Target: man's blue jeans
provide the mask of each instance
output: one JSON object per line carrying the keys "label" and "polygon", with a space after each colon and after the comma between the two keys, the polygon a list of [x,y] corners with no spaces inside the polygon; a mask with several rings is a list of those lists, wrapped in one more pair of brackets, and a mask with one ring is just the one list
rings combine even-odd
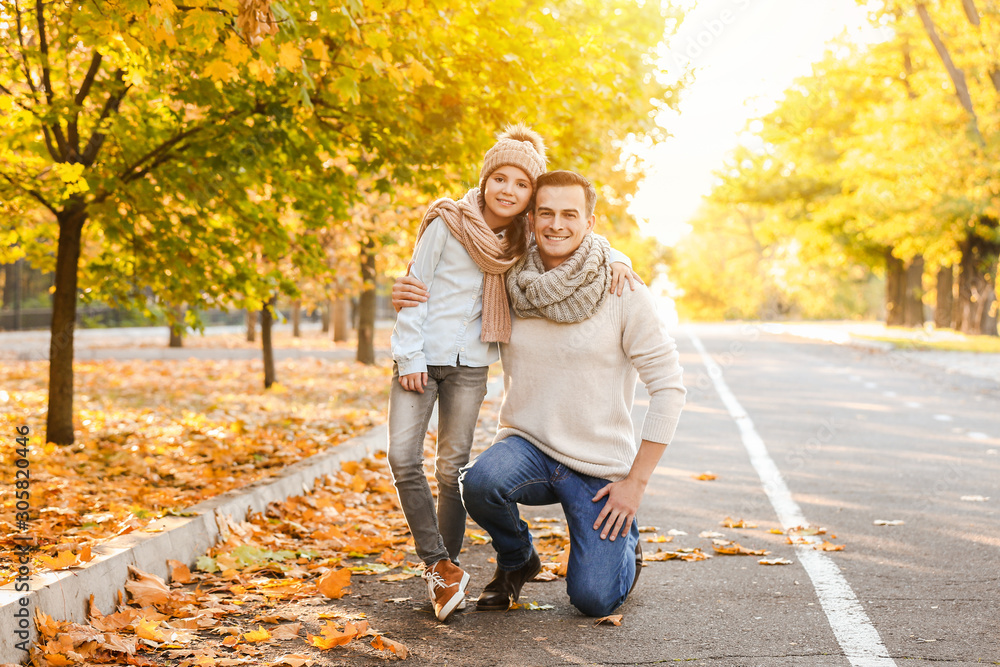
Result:
{"label": "man's blue jeans", "polygon": [[633,583],[636,565],[635,550],[640,535],[635,520],[626,538],[602,539],[593,526],[607,499],[592,501],[597,492],[607,484],[607,480],[577,473],[548,456],[523,438],[511,436],[493,445],[462,470],[460,481],[463,501],[470,516],[491,535],[499,569],[506,571],[516,570],[528,562],[533,548],[528,526],[520,516],[517,504],[534,505],[561,504],[567,518],[571,544],[567,577],[567,590],[572,604],[584,614],[597,617],[607,615],[624,602]]}

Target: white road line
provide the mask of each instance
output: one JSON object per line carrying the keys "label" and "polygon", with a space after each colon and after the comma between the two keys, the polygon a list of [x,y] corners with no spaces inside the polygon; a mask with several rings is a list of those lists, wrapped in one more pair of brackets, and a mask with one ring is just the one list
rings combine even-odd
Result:
{"label": "white road line", "polygon": [[[823,609],[834,633],[847,658],[854,667],[896,667],[880,637],[836,563],[824,553],[813,549],[811,544],[796,546],[800,562],[812,581]],[[739,428],[742,440],[765,491],[780,521],[786,530],[798,526],[809,525],[806,520],[748,415],[725,383],[722,370],[710,356],[697,336],[688,329],[687,334],[700,355],[720,397]]]}

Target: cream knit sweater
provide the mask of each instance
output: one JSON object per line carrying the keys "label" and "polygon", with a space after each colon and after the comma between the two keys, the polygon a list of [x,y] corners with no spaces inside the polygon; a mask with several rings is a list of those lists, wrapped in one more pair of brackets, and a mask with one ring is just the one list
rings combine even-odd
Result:
{"label": "cream knit sweater", "polygon": [[609,296],[595,315],[584,322],[561,324],[546,319],[513,317],[510,343],[500,345],[506,394],[499,414],[499,428],[494,442],[512,435],[519,435],[574,471],[616,482],[627,476],[638,449],[630,417],[637,377],[643,381],[651,397],[640,438],[669,445],[686,398],[677,348],[657,313],[652,296],[644,285],[633,291],[626,289],[622,297]]}

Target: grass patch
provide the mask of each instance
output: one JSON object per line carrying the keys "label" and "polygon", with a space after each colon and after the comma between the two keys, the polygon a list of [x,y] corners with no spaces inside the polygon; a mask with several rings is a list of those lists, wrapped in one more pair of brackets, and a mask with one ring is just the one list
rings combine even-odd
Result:
{"label": "grass patch", "polygon": [[852,334],[856,338],[890,343],[901,349],[991,353],[1000,353],[1000,337],[988,336],[978,336],[947,340],[937,340],[917,339],[909,337],[898,337],[890,335],[866,335]]}

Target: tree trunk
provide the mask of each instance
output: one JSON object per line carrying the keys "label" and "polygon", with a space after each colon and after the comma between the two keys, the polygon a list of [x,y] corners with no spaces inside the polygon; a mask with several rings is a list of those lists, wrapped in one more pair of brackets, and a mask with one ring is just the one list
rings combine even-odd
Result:
{"label": "tree trunk", "polygon": [[902,261],[892,255],[892,248],[887,248],[885,252],[886,262],[886,325],[891,326],[901,326],[905,323],[904,314],[904,301],[906,277],[905,267]]}
{"label": "tree trunk", "polygon": [[6,264],[4,267],[4,285],[2,295],[2,308],[9,308],[13,301],[13,288],[15,284],[15,264]]}
{"label": "tree trunk", "polygon": [[963,333],[969,333],[975,328],[972,324],[973,291],[973,285],[975,270],[975,262],[973,252],[974,245],[971,236],[960,243],[961,258],[959,264],[958,293],[955,323],[955,329]]}
{"label": "tree trunk", "polygon": [[322,334],[326,334],[330,333],[331,319],[332,301],[328,298],[321,309]]}
{"label": "tree trunk", "polygon": [[79,204],[74,208],[64,211],[57,216],[59,225],[50,345],[48,410],[46,420],[46,441],[61,445],[70,445],[74,443],[73,406],[74,377],[73,372],[75,321],[76,317],[78,276],[82,231],[88,215],[83,204]]}
{"label": "tree trunk", "polygon": [[924,260],[922,255],[916,255],[907,267],[905,275],[905,290],[903,303],[904,307],[904,325],[908,327],[922,327],[925,321],[923,301],[923,287],[922,282],[924,266]]}
{"label": "tree trunk", "polygon": [[264,370],[264,383],[265,389],[269,389],[275,381],[275,370],[272,340],[272,331],[273,315],[271,309],[276,302],[276,296],[272,296],[261,311],[261,334]]}
{"label": "tree trunk", "polygon": [[248,309],[246,313],[246,323],[247,327],[246,334],[246,341],[252,343],[256,341],[256,328],[257,312]]}
{"label": "tree trunk", "polygon": [[13,298],[12,302],[14,314],[13,323],[13,330],[20,330],[22,327],[22,312],[24,285],[23,277],[25,261],[22,257],[16,261],[13,266],[13,288],[12,292]]}
{"label": "tree trunk", "polygon": [[338,342],[348,341],[351,326],[350,309],[350,302],[347,298],[341,297],[331,302],[332,313],[331,318],[333,330],[333,341]]}
{"label": "tree trunk", "polygon": [[954,304],[954,272],[952,266],[939,268],[936,281],[936,302],[934,314],[934,323],[936,328],[948,328],[952,325]]}
{"label": "tree trunk", "polygon": [[361,274],[363,282],[363,291],[360,298],[358,332],[357,361],[367,364],[374,364],[375,360],[374,349],[374,329],[376,309],[376,261],[374,239],[367,237],[362,247],[361,258]]}
{"label": "tree trunk", "polygon": [[301,312],[302,308],[301,304],[301,300],[294,300],[291,306],[292,312],[293,337],[297,338],[301,338]]}
{"label": "tree trunk", "polygon": [[1000,243],[988,240],[975,233],[971,233],[960,244],[961,255],[959,281],[959,321],[956,325],[957,329],[966,334],[994,333],[995,323],[994,302],[996,298],[995,291],[995,277],[997,269],[997,259],[1000,252]]}
{"label": "tree trunk", "polygon": [[1000,249],[997,244],[984,241],[981,245],[983,249],[983,254],[975,284],[975,302],[974,319],[978,326],[980,334],[997,336],[997,310],[995,277],[997,273],[997,253]]}
{"label": "tree trunk", "polygon": [[993,279],[988,281],[988,286],[983,296],[983,312],[980,324],[980,329],[983,335],[997,336],[1000,335],[998,328],[998,307],[1000,304],[997,300],[996,289],[996,279],[997,273],[994,269]]}
{"label": "tree trunk", "polygon": [[185,329],[184,320],[185,310],[183,306],[177,306],[172,308],[174,315],[170,324],[169,348],[179,348],[183,347],[183,334]]}

